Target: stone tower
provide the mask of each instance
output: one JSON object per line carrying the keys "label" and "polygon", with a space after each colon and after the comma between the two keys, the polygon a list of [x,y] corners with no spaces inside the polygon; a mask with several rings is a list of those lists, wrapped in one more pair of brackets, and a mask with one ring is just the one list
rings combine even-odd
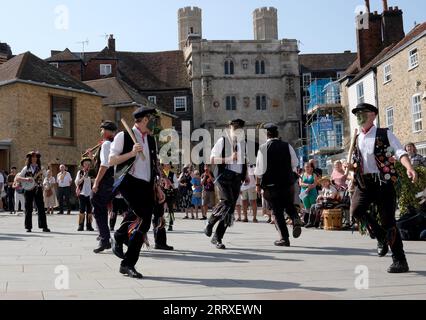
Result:
{"label": "stone tower", "polygon": [[178,18],[179,40],[179,49],[182,50],[184,49],[189,34],[193,37],[202,38],[202,10],[197,7],[186,7],[178,10]]}
{"label": "stone tower", "polygon": [[254,37],[255,40],[278,40],[278,26],[277,9],[272,7],[263,7],[256,9],[253,13]]}

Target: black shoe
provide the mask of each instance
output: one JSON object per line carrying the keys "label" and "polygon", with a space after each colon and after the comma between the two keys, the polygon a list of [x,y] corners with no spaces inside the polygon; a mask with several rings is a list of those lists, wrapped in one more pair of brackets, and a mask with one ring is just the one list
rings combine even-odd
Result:
{"label": "black shoe", "polygon": [[44,228],[41,230],[45,233],[49,233],[52,231],[48,228]]}
{"label": "black shoe", "polygon": [[112,249],[113,253],[119,258],[122,259],[126,258],[125,257],[123,249],[123,244],[119,242],[115,239],[112,239],[113,245],[112,244]]}
{"label": "black shoe", "polygon": [[130,267],[120,266],[120,273],[124,275],[128,275],[131,278],[142,279],[143,277],[143,275],[141,273],[137,272],[135,268],[134,267]]}
{"label": "black shoe", "polygon": [[63,215],[65,213],[61,212],[56,213],[59,215]]}
{"label": "black shoe", "polygon": [[84,230],[84,225],[79,225],[77,232],[83,232]]}
{"label": "black shoe", "polygon": [[207,220],[207,217],[202,217],[200,220],[204,221]]}
{"label": "black shoe", "polygon": [[275,241],[274,244],[276,246],[286,247],[290,247],[290,241],[288,240],[278,240],[280,241]]}
{"label": "black shoe", "polygon": [[405,260],[401,260],[399,261],[394,261],[387,271],[389,273],[405,273],[409,271],[409,267],[407,261]]}
{"label": "black shoe", "polygon": [[389,247],[386,241],[383,242],[379,241],[378,240],[377,249],[378,255],[379,257],[383,257],[386,256],[389,250]]}
{"label": "black shoe", "polygon": [[27,233],[31,233],[33,231],[31,229],[27,229],[26,231]]}
{"label": "black shoe", "polygon": [[205,228],[204,232],[207,237],[211,237],[213,232],[213,226],[211,224],[207,224]]}
{"label": "black shoe", "polygon": [[297,225],[293,227],[293,238],[299,238],[302,232],[302,228],[298,225]]}
{"label": "black shoe", "polygon": [[156,244],[155,247],[156,250],[163,250],[168,251],[172,251],[175,249],[171,246],[166,245],[162,245]]}
{"label": "black shoe", "polygon": [[222,242],[218,242],[216,245],[216,248],[221,250],[225,250],[226,248],[226,247]]}
{"label": "black shoe", "polygon": [[104,251],[112,248],[111,243],[109,242],[106,244],[104,244],[100,243],[98,247],[99,248],[94,249],[94,253],[98,254]]}
{"label": "black shoe", "polygon": [[86,231],[92,232],[95,231],[92,226],[86,226]]}
{"label": "black shoe", "polygon": [[305,228],[313,228],[314,226],[315,225],[311,223],[307,223],[309,224],[305,225]]}
{"label": "black shoe", "polygon": [[173,231],[173,226],[169,226],[168,231],[171,232]]}

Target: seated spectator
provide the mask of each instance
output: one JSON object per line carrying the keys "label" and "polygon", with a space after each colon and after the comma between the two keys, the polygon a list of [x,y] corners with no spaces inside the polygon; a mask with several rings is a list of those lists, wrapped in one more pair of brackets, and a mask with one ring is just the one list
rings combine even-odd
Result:
{"label": "seated spectator", "polygon": [[331,209],[338,205],[338,201],[339,195],[335,187],[331,183],[331,179],[328,177],[322,177],[320,181],[322,188],[319,194],[317,199],[317,203],[313,206],[310,211],[308,224],[304,227],[309,228],[315,227],[319,229],[321,218],[321,213],[323,209]]}
{"label": "seated spectator", "polygon": [[426,166],[426,158],[425,158],[421,155],[417,153],[417,149],[414,143],[409,143],[405,146],[405,150],[408,154],[410,159],[413,166],[413,167],[422,166]]}

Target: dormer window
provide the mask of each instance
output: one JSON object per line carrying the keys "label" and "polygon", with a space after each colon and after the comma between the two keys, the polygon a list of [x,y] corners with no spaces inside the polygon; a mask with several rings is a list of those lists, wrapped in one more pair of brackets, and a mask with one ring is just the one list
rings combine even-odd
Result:
{"label": "dormer window", "polygon": [[112,72],[112,65],[110,64],[101,64],[100,67],[100,74],[101,76],[110,75]]}

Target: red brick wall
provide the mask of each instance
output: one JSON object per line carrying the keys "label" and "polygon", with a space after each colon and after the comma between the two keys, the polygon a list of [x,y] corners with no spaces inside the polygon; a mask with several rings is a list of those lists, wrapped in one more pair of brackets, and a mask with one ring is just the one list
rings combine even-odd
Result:
{"label": "red brick wall", "polygon": [[83,76],[82,73],[82,63],[80,62],[59,62],[58,65],[58,69],[61,71],[66,73],[70,75],[76,79],[80,81],[82,81]]}
{"label": "red brick wall", "polygon": [[374,13],[370,13],[369,20],[369,28],[357,30],[358,50],[358,59],[361,68],[367,64],[380,53],[383,48],[382,39],[382,16]]}
{"label": "red brick wall", "polygon": [[94,80],[98,79],[105,78],[105,76],[101,76],[100,73],[100,65],[103,64],[111,64],[112,66],[112,74],[107,76],[108,77],[116,77],[117,75],[117,69],[118,61],[116,60],[90,60],[86,66],[85,68],[84,77],[84,81]]}

